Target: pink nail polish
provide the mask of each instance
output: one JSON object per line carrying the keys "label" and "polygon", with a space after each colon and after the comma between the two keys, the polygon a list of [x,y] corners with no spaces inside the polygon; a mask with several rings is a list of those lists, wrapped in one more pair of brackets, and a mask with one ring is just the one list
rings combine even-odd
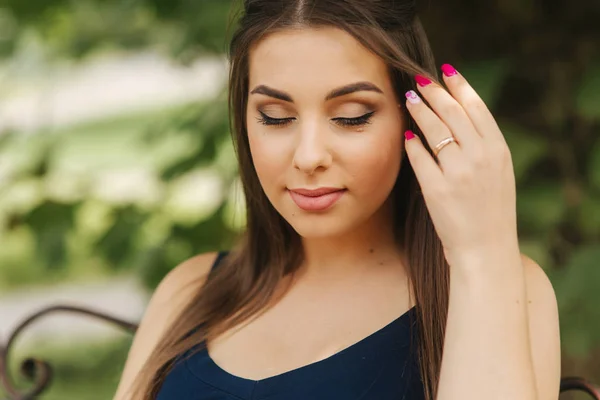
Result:
{"label": "pink nail polish", "polygon": [[410,130],[406,130],[408,131],[405,131],[405,136],[406,140],[410,140],[415,137],[414,133]]}
{"label": "pink nail polish", "polygon": [[415,80],[419,86],[423,87],[428,85],[432,83],[433,82],[424,76],[420,75],[416,75],[415,78]]}
{"label": "pink nail polish", "polygon": [[445,76],[449,77],[452,76],[456,75],[458,73],[457,71],[452,65],[448,64],[443,64],[441,67],[441,69]]}
{"label": "pink nail polish", "polygon": [[420,102],[421,100],[417,93],[415,91],[411,90],[409,90],[409,91],[405,93],[405,95],[408,100],[411,104],[415,104]]}

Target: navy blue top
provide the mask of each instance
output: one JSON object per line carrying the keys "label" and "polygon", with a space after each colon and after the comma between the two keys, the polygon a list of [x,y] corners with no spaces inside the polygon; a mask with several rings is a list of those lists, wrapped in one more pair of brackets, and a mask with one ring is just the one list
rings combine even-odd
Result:
{"label": "navy blue top", "polygon": [[[252,380],[236,376],[224,370],[213,361],[204,346],[189,357],[179,357],[165,379],[156,399],[163,400],[423,400],[424,396],[416,354],[416,340],[411,350],[410,341],[411,330],[416,332],[415,307],[386,326],[356,343],[325,359],[261,380]],[[225,254],[220,253],[215,264],[215,267]]]}

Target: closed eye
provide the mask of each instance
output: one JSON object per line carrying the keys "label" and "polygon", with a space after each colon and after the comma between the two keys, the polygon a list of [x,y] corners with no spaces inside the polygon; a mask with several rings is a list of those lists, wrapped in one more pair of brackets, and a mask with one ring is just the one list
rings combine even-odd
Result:
{"label": "closed eye", "polygon": [[289,118],[273,118],[260,111],[259,112],[261,116],[257,118],[258,122],[262,123],[264,125],[273,126],[271,125],[279,126],[287,124],[287,123],[292,121],[296,118],[291,117]]}
{"label": "closed eye", "polygon": [[370,123],[370,119],[375,112],[374,111],[367,113],[359,117],[353,118],[346,118],[340,117],[332,119],[337,122],[339,124],[343,126],[352,126],[352,127],[364,125]]}
{"label": "closed eye", "polygon": [[[372,111],[361,116],[353,118],[339,117],[331,119],[339,125],[346,127],[354,127],[364,125],[370,123],[370,119],[376,111]],[[284,118],[273,118],[260,111],[259,112],[261,116],[257,117],[257,121],[264,125],[271,126],[283,126],[296,119],[294,117]]]}

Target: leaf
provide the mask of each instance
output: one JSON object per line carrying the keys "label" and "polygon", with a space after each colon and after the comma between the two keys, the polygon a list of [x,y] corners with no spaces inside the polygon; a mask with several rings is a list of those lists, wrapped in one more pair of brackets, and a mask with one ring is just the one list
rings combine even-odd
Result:
{"label": "leaf", "polygon": [[567,325],[564,320],[560,321],[561,345],[564,350],[569,356],[574,357],[582,358],[589,355],[590,350],[593,348],[594,341],[590,332],[586,329],[588,325],[575,322]]}
{"label": "leaf", "polygon": [[236,232],[229,228],[224,218],[224,204],[208,218],[192,226],[174,225],[167,239],[158,245],[149,249],[139,256],[137,263],[142,281],[148,288],[155,288],[168,272],[185,259],[197,254],[215,250],[231,248],[237,236]]}
{"label": "leaf", "polygon": [[509,63],[507,59],[496,59],[477,62],[472,62],[460,67],[460,73],[467,79],[469,83],[476,91],[490,109],[494,106],[500,93],[500,89],[506,75],[509,71]]}
{"label": "leaf", "polygon": [[24,217],[24,222],[31,227],[36,241],[36,247],[39,257],[46,265],[49,269],[57,269],[65,267],[66,255],[66,235],[74,228],[75,212],[75,206],[70,204],[62,204],[50,201],[42,204],[37,207]]}
{"label": "leaf", "polygon": [[196,151],[185,153],[182,152],[181,157],[166,165],[161,173],[161,179],[166,180],[172,180],[198,167],[209,165],[214,163],[220,148],[223,141],[227,139],[227,134],[229,130],[228,109],[226,104],[216,99],[214,103],[202,106],[199,111],[194,107],[186,108],[173,119],[173,128],[180,134],[184,134],[191,135],[196,141],[201,140]]}
{"label": "leaf", "polygon": [[534,165],[548,154],[549,146],[547,142],[526,129],[509,122],[504,122],[499,124],[511,152],[515,176],[518,183],[527,177],[527,174]]}
{"label": "leaf", "polygon": [[590,157],[589,166],[588,168],[590,181],[593,187],[600,191],[600,139],[596,144],[592,150]]}
{"label": "leaf", "polygon": [[2,130],[1,128],[0,130],[0,150],[3,150],[11,141],[17,137],[17,135],[15,131],[7,129]]}
{"label": "leaf", "polygon": [[560,184],[553,182],[541,182],[523,188],[518,192],[517,201],[517,210],[520,230],[537,233],[537,234],[544,233],[554,228],[562,219],[566,210],[566,201]]}
{"label": "leaf", "polygon": [[192,155],[185,157],[179,159],[169,166],[161,173],[160,178],[166,181],[171,181],[182,176],[183,175],[199,166],[200,166],[198,154],[192,154]]}
{"label": "leaf", "polygon": [[547,270],[552,268],[553,264],[550,254],[550,247],[548,243],[542,240],[538,239],[521,239],[519,242],[520,249],[522,253],[528,256],[539,264],[543,269]]}
{"label": "leaf", "polygon": [[115,210],[114,223],[98,241],[96,245],[100,251],[102,256],[107,260],[113,269],[117,269],[123,266],[125,262],[132,254],[137,236],[136,234],[141,231],[141,228],[147,217],[146,214],[142,213],[132,206],[127,207]]}
{"label": "leaf", "polygon": [[232,241],[236,233],[229,229],[223,216],[225,207],[224,202],[211,216],[192,226],[186,226],[179,224],[174,225],[173,230],[173,235],[179,237],[185,238],[192,245],[194,253],[198,253],[221,248],[227,248],[234,243]]}
{"label": "leaf", "polygon": [[559,278],[554,285],[558,301],[561,318],[561,330],[563,338],[563,344],[568,353],[575,355],[582,355],[586,353],[594,346],[600,344],[600,300],[600,245],[589,245],[578,248],[572,255]]}
{"label": "leaf", "polygon": [[165,252],[166,243],[161,243],[160,246],[155,246],[140,252],[136,263],[138,272],[141,280],[145,287],[151,289],[155,289],[169,271],[175,267],[167,261],[166,250]]}
{"label": "leaf", "polygon": [[578,216],[577,221],[578,225],[586,235],[591,237],[596,236],[600,236],[600,197],[595,197],[589,193],[585,193],[578,210]]}
{"label": "leaf", "polygon": [[582,79],[576,98],[575,104],[576,110],[580,116],[594,120],[600,120],[600,63],[589,67],[586,75]]}

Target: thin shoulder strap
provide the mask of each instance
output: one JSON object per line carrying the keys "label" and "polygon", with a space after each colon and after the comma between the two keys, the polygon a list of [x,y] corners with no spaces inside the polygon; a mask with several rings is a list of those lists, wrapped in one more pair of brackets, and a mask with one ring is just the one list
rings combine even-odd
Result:
{"label": "thin shoulder strap", "polygon": [[229,252],[227,251],[221,251],[219,252],[218,252],[217,256],[214,261],[211,268],[211,273],[217,268],[223,259],[227,256]]}
{"label": "thin shoulder strap", "polygon": [[[227,256],[229,252],[227,251],[219,251],[212,265],[210,270],[209,275],[213,273],[219,265],[223,259]],[[182,339],[184,339],[190,336],[195,333],[198,329],[201,329],[201,325],[194,327],[190,332],[189,332],[185,335],[184,335]],[[183,355],[179,355],[176,359],[180,359]]]}

